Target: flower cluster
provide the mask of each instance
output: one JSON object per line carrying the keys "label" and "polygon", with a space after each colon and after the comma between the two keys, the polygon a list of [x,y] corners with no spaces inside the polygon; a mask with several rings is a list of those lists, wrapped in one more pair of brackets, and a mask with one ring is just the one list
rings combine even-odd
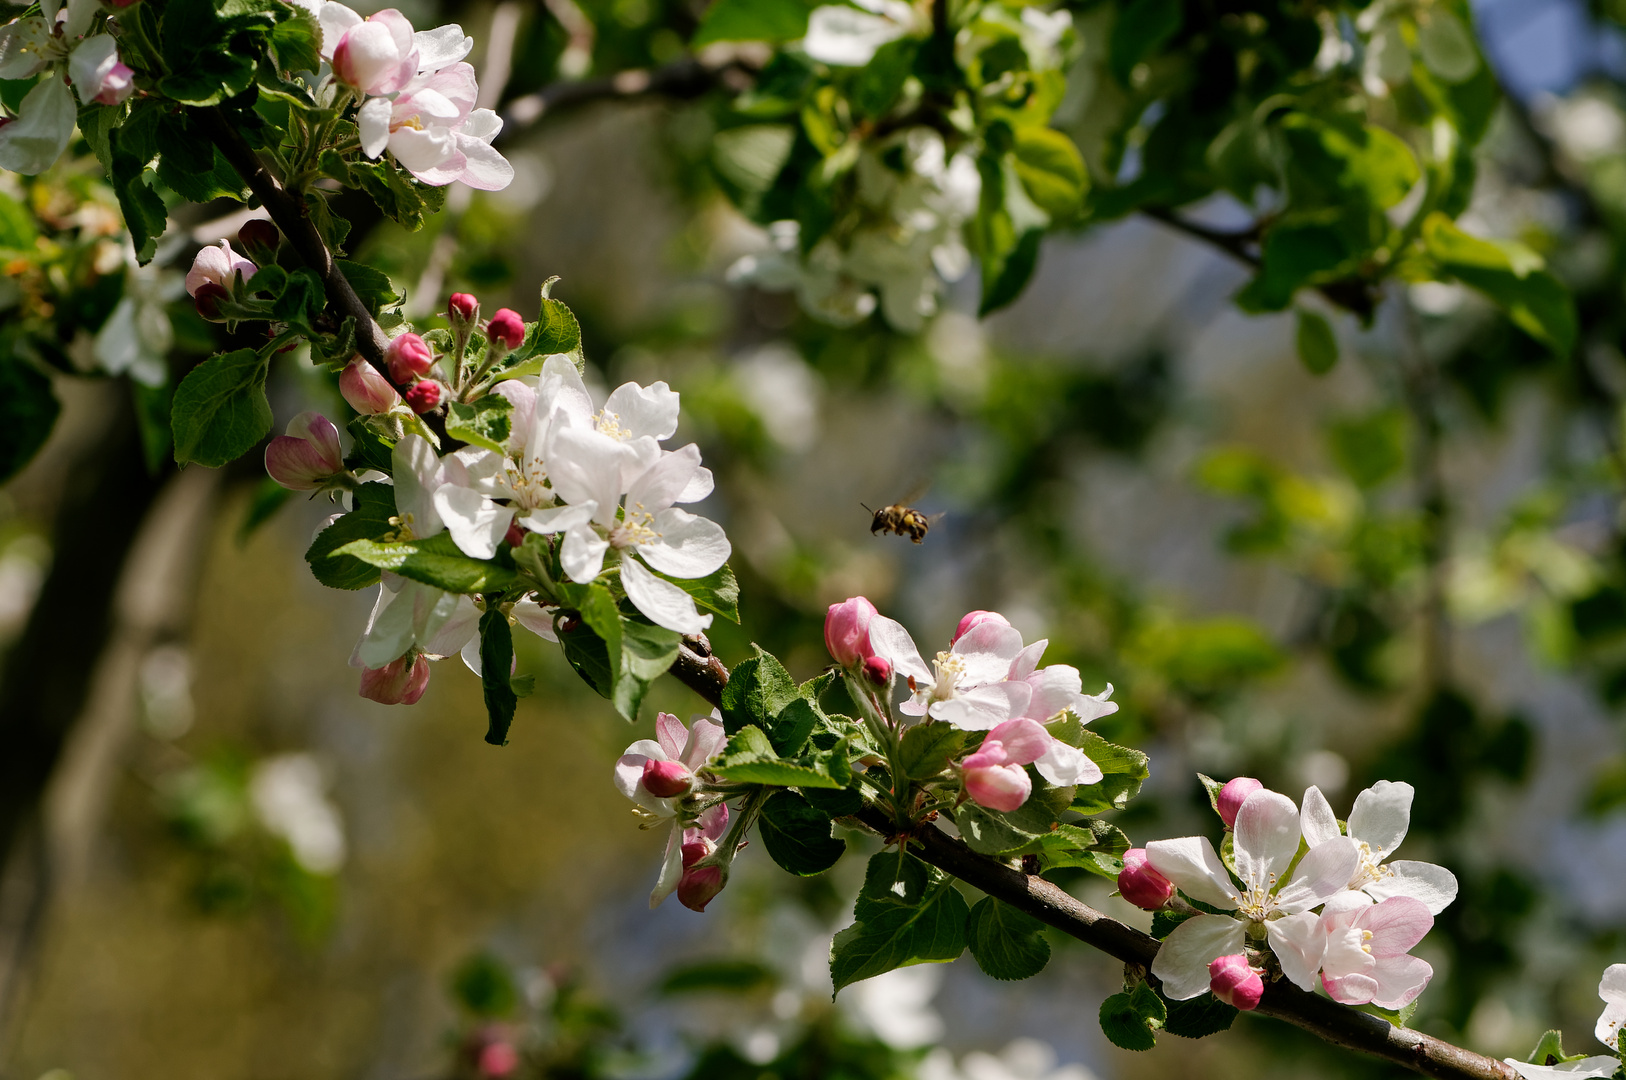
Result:
{"label": "flower cluster", "polygon": [[939,652],[929,668],[905,628],[879,613],[867,599],[858,597],[830,607],[825,626],[826,644],[837,664],[870,684],[890,686],[899,680],[910,696],[896,707],[903,716],[942,721],[965,731],[987,733],[958,766],[966,797],[992,810],[1011,811],[1027,802],[1033,783],[1024,766],[1031,764],[1048,783],[1059,786],[1096,783],[1103,772],[1080,749],[1052,733],[1045,725],[1069,713],[1084,724],[1117,711],[1110,684],[1100,695],[1084,695],[1080,671],[1068,665],[1038,666],[1049,640],[1025,644],[1020,633],[998,612],[974,611],[961,618],[948,650]]}
{"label": "flower cluster", "polygon": [[723,843],[731,817],[724,797],[709,790],[704,768],[721,752],[727,739],[719,715],[696,717],[687,729],[675,715],[662,713],[657,716],[657,739],[633,742],[615,764],[614,783],[620,792],[633,801],[646,829],[671,824],[660,875],[649,900],[652,909],[675,891],[684,906],[699,912],[723,889],[738,843]]}
{"label": "flower cluster", "polygon": [[1381,782],[1358,795],[1344,832],[1318,788],[1308,788],[1301,807],[1250,778],[1237,778],[1216,792],[1215,808],[1232,833],[1231,861],[1223,862],[1205,836],[1152,842],[1126,854],[1118,885],[1125,899],[1151,911],[1166,907],[1176,891],[1224,914],[1192,913],[1169,934],[1151,968],[1171,1000],[1184,1000],[1207,991],[1243,1010],[1257,1006],[1270,970],[1266,961],[1244,950],[1249,941],[1267,943],[1279,973],[1304,990],[1312,989],[1317,979],[1336,1001],[1399,1009],[1418,997],[1433,975],[1430,964],[1409,954],[1456,895],[1458,885],[1450,872],[1432,864],[1404,861],[1386,862],[1406,835],[1414,791],[1409,784]]}
{"label": "flower cluster", "polygon": [[356,117],[363,153],[378,159],[386,150],[419,181],[437,187],[460,181],[479,190],[499,190],[508,186],[514,175],[511,164],[491,146],[503,123],[493,110],[476,107],[479,94],[474,68],[464,61],[474,43],[457,24],[449,24],[430,31],[416,31],[400,10],[386,9],[365,18],[336,0],[298,0],[318,20],[322,33],[321,55],[331,66],[331,78],[363,99]]}
{"label": "flower cluster", "polygon": [[47,170],[66,149],[78,121],[74,93],[82,105],[114,105],[125,101],[135,90],[133,70],[121,61],[115,39],[107,33],[89,33],[101,9],[95,0],[41,0],[41,15],[15,19],[0,27],[0,79],[19,80],[46,74],[23,98],[14,117],[0,117],[0,168],[31,175]]}
{"label": "flower cluster", "polygon": [[1545,1035],[1527,1063],[1509,1058],[1503,1059],[1527,1080],[1577,1080],[1582,1077],[1597,1080],[1615,1076],[1622,1066],[1621,1049],[1619,1040],[1621,1024],[1626,1021],[1626,964],[1614,964],[1605,969],[1598,987],[1598,995],[1606,1004],[1595,1025],[1595,1037],[1617,1055],[1564,1055],[1556,1030]]}

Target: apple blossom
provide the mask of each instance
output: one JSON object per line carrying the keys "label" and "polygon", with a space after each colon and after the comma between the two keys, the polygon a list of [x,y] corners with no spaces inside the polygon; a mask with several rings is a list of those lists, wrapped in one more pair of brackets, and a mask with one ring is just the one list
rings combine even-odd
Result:
{"label": "apple blossom", "polygon": [[1620,1027],[1626,1020],[1626,964],[1614,964],[1605,969],[1598,988],[1599,997],[1605,1002],[1605,1007],[1596,1024],[1595,1033],[1599,1041],[1618,1051]]}
{"label": "apple blossom", "polygon": [[1257,1007],[1263,995],[1262,971],[1250,965],[1245,955],[1233,954],[1216,958],[1209,964],[1210,988],[1216,998],[1242,1011],[1250,1011]]}
{"label": "apple blossom", "polygon": [[258,270],[255,264],[233,251],[228,240],[222,239],[217,246],[208,246],[199,250],[186,276],[185,283],[188,294],[197,298],[199,289],[206,284],[214,284],[229,293],[233,289],[235,280],[240,273],[243,282],[250,280]]}
{"label": "apple blossom", "polygon": [[[1025,647],[1012,663],[1006,682],[1027,684],[1031,692],[1024,716],[1045,723],[1069,711],[1084,724],[1116,712],[1119,705],[1108,700],[1114,689],[1110,683],[1099,695],[1087,695],[1082,692],[1082,677],[1077,668],[1067,665],[1036,666],[1048,646],[1048,639],[1041,639]],[[1078,749],[1059,739],[1052,739],[1049,748],[1034,764],[1048,782],[1058,786],[1097,783],[1103,776],[1101,769]],[[983,613],[987,618],[977,620],[972,626],[1006,622],[995,613]],[[963,618],[960,625],[970,631]]]}
{"label": "apple blossom", "polygon": [[824,627],[825,644],[832,658],[842,667],[851,667],[865,663],[873,654],[870,644],[868,630],[871,619],[878,613],[875,607],[866,597],[856,597],[829,606]]}
{"label": "apple blossom", "polygon": [[810,14],[802,48],[811,59],[827,64],[858,67],[868,63],[882,45],[923,29],[913,7],[904,0],[854,0],[856,7],[829,5],[817,7]]}
{"label": "apple blossom", "polygon": [[430,675],[429,661],[422,653],[414,655],[405,655],[379,668],[363,668],[360,686],[360,696],[384,704],[416,704],[426,690]]}
{"label": "apple blossom", "polygon": [[419,377],[428,373],[434,364],[434,353],[420,335],[408,332],[392,339],[386,348],[385,359],[391,379],[400,384],[412,384]]}
{"label": "apple blossom", "polygon": [[420,59],[411,22],[397,9],[385,9],[365,18],[344,5],[330,1],[321,6],[319,19],[323,33],[322,55],[331,62],[335,79],[367,95],[395,93],[403,88],[420,71]]}
{"label": "apple blossom", "polygon": [[1263,789],[1247,797],[1238,813],[1234,835],[1234,861],[1242,886],[1235,884],[1207,838],[1194,837],[1148,842],[1146,848],[1149,865],[1193,899],[1235,915],[1198,914],[1177,925],[1164,942],[1152,966],[1170,1000],[1186,1000],[1210,988],[1209,966],[1215,958],[1240,953],[1250,933],[1266,937],[1285,975],[1302,989],[1312,989],[1325,938],[1318,917],[1309,910],[1342,893],[1360,858],[1354,842],[1344,837],[1333,838],[1306,854],[1288,876],[1299,850],[1298,810],[1288,798]]}
{"label": "apple blossom", "polygon": [[374,415],[387,413],[401,404],[402,399],[390,382],[369,363],[359,356],[354,358],[341,374],[339,380],[340,391],[347,403],[361,415]]}
{"label": "apple blossom", "polygon": [[[1348,889],[1359,890],[1378,902],[1392,896],[1409,896],[1425,903],[1430,914],[1438,914],[1455,899],[1459,886],[1451,871],[1433,864],[1414,861],[1384,862],[1398,847],[1407,833],[1414,788],[1403,782],[1380,781],[1357,796],[1348,819],[1348,837],[1356,843],[1361,859],[1349,882]],[[1303,836],[1312,849],[1341,834],[1330,805],[1316,786],[1306,789],[1301,816]]]}
{"label": "apple blossom", "polygon": [[[1579,1080],[1583,1078],[1605,1078],[1614,1076],[1621,1065],[1621,1058],[1599,1055],[1548,1064],[1533,1064],[1509,1058],[1503,1059],[1528,1080]],[[1626,1017],[1626,964],[1614,964],[1605,969],[1597,992],[1606,1005],[1595,1026],[1595,1034],[1599,1041],[1618,1051],[1620,1028]],[[1543,1048],[1538,1045],[1537,1054]]]}
{"label": "apple blossom", "polygon": [[1014,811],[1025,803],[1031,792],[1031,781],[1022,766],[1035,761],[1047,751],[1052,740],[1041,724],[1029,719],[1016,719],[1002,723],[990,730],[978,749],[961,763],[967,796],[980,805],[1003,812]]}
{"label": "apple blossom", "polygon": [[1171,882],[1151,866],[1145,848],[1131,848],[1122,855],[1123,867],[1117,878],[1118,890],[1125,900],[1145,910],[1155,911],[1163,907],[1174,894],[1174,887]]}
{"label": "apple blossom", "polygon": [[[661,818],[672,817],[677,811],[671,797],[682,792],[660,793],[646,783],[649,764],[662,763],[679,766],[685,778],[691,777],[721,751],[727,740],[720,720],[704,716],[695,718],[689,729],[673,714],[659,713],[656,722],[657,740],[640,740],[630,745],[615,766],[614,779],[617,789],[649,813]],[[665,790],[664,780],[677,777],[679,772],[659,772],[657,786]]]}
{"label": "apple blossom", "polygon": [[507,308],[501,308],[493,314],[487,325],[488,340],[493,343],[500,343],[509,350],[517,349],[523,343],[525,335],[524,322],[517,312]]}
{"label": "apple blossom", "polygon": [[1433,976],[1430,964],[1408,953],[1431,929],[1434,918],[1423,903],[1410,897],[1392,896],[1374,905],[1363,899],[1335,898],[1326,905],[1321,922],[1326,941],[1321,963],[1323,985],[1334,1000],[1353,1005],[1372,1003],[1386,1009],[1399,1009],[1417,998]]}
{"label": "apple blossom", "polygon": [[415,77],[394,98],[370,97],[356,113],[363,154],[376,160],[387,149],[420,182],[439,187],[459,180],[479,190],[502,190],[514,179],[513,166],[490,145],[502,128],[502,120],[490,109],[474,108],[479,92],[473,67],[461,62]]}
{"label": "apple blossom", "polygon": [[119,59],[116,39],[106,34],[98,34],[86,39],[73,49],[68,62],[68,73],[75,90],[83,104],[117,105],[127,99],[134,91],[133,71]]}
{"label": "apple blossom", "polygon": [[1216,797],[1216,810],[1228,829],[1235,826],[1237,814],[1244,801],[1253,793],[1263,789],[1264,785],[1258,779],[1247,777],[1237,777],[1226,783]]}
{"label": "apple blossom", "polygon": [[1006,682],[1012,663],[1023,650],[1021,634],[1009,625],[986,620],[960,637],[948,651],[939,652],[930,670],[906,630],[898,622],[877,614],[869,624],[870,643],[875,653],[892,663],[896,672],[907,680],[912,697],[900,705],[901,712],[915,716],[927,715],[966,730],[987,730],[1023,713],[1031,701],[1032,689],[1024,682]]}
{"label": "apple blossom", "polygon": [[700,813],[693,827],[682,830],[681,837],[675,827],[672,836],[677,841],[675,849],[670,842],[660,878],[650,900],[651,909],[656,906],[675,889],[681,903],[692,910],[702,911],[727,883],[727,864],[709,861],[718,851],[717,842],[725,835],[730,815],[726,804],[719,801]]}
{"label": "apple blossom", "polygon": [[291,420],[284,435],[273,438],[265,450],[265,466],[268,473],[277,483],[292,490],[318,490],[345,470],[336,427],[318,412],[304,412]]}

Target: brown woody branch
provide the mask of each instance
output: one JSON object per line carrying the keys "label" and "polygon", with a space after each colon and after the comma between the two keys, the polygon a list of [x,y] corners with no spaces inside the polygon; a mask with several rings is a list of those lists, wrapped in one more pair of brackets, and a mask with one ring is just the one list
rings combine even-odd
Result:
{"label": "brown woody branch", "polygon": [[[1158,940],[1084,904],[1053,883],[976,853],[930,824],[916,830],[908,837],[918,857],[960,880],[1125,963],[1148,969],[1160,948]],[[1504,1062],[1480,1055],[1419,1032],[1395,1027],[1378,1017],[1301,990],[1280,979],[1269,985],[1256,1013],[1289,1022],[1333,1044],[1387,1060],[1424,1075],[1455,1080],[1518,1080],[1518,1073]],[[703,637],[685,640],[671,673],[711,704],[719,705],[729,674]],[[888,822],[875,815],[876,821],[865,820],[884,834],[891,833]]]}
{"label": "brown woody branch", "polygon": [[558,81],[532,93],[515,98],[503,110],[504,127],[501,138],[505,141],[549,115],[598,101],[629,101],[657,97],[679,100],[693,99],[721,86],[738,91],[746,88],[760,65],[760,59],[740,51],[724,51],[716,61],[707,57],[684,57],[657,68],[625,70],[614,75],[590,79]]}

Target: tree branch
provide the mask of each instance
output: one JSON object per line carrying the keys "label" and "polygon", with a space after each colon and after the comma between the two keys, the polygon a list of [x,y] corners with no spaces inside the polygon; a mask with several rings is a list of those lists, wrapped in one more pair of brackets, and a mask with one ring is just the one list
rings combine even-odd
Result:
{"label": "tree branch", "polygon": [[[996,860],[974,853],[962,842],[929,825],[916,830],[908,839],[921,859],[968,884],[1125,963],[1149,968],[1161,945],[1156,939],[1093,909],[1042,877],[1026,874]],[[1395,1027],[1378,1017],[1301,990],[1282,979],[1269,984],[1256,1013],[1288,1022],[1338,1046],[1378,1057],[1424,1075],[1452,1080],[1518,1080],[1518,1073],[1503,1062],[1480,1055],[1419,1032]],[[671,673],[712,705],[719,705],[729,674],[703,637],[685,639]],[[886,835],[891,824],[877,814],[863,820]]]}
{"label": "tree branch", "polygon": [[218,108],[195,109],[192,115],[201,123],[211,139],[257,197],[304,263],[319,275],[327,298],[341,319],[354,317],[357,352],[388,378],[384,353],[390,341],[343,273],[297,196],[288,192]]}
{"label": "tree branch", "polygon": [[539,121],[546,115],[602,100],[628,101],[649,97],[665,97],[680,100],[696,98],[721,85],[743,90],[758,68],[736,50],[718,63],[696,57],[685,57],[654,69],[637,69],[593,79],[559,81],[510,101],[503,113],[504,125],[501,140],[505,141]]}

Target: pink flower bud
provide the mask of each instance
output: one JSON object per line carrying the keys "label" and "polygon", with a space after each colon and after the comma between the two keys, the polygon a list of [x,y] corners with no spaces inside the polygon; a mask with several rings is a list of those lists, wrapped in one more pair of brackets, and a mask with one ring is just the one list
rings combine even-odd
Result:
{"label": "pink flower bud", "polygon": [[368,668],[363,670],[360,687],[360,696],[384,704],[415,704],[423,695],[429,682],[430,668],[428,661],[422,654],[404,656],[380,668]]}
{"label": "pink flower bud", "polygon": [[476,1067],[480,1074],[493,1080],[501,1080],[514,1072],[520,1064],[520,1055],[511,1043],[503,1039],[498,1039],[487,1043],[480,1049],[476,1062]]}
{"label": "pink flower bud", "polygon": [[414,333],[407,333],[391,340],[386,349],[385,357],[391,378],[398,384],[410,384],[430,370],[434,361],[433,353],[422,337]]}
{"label": "pink flower bud", "polygon": [[281,239],[280,230],[271,222],[264,219],[254,219],[245,223],[238,233],[239,244],[250,257],[263,263],[270,263],[274,258]]}
{"label": "pink flower bud", "polygon": [[878,613],[874,605],[865,597],[854,597],[828,608],[824,631],[826,644],[832,658],[843,667],[853,667],[861,664],[873,655],[869,634],[869,623]]}
{"label": "pink flower bud", "polygon": [[678,899],[685,907],[701,913],[723,888],[726,883],[726,877],[722,867],[713,865],[695,868],[695,864],[713,852],[714,845],[704,840],[685,842],[680,849],[684,871],[676,888]]}
{"label": "pink flower bud", "polygon": [[422,380],[415,384],[404,393],[404,400],[415,413],[421,414],[429,412],[439,404],[442,388],[436,383],[429,380]]}
{"label": "pink flower bud", "polygon": [[893,669],[892,663],[883,657],[873,655],[866,658],[863,663],[863,673],[866,680],[879,687],[884,687],[891,677]]}
{"label": "pink flower bud", "polygon": [[494,313],[487,325],[487,338],[493,344],[500,342],[509,350],[518,348],[524,342],[525,330],[523,321],[517,312],[503,307]]}
{"label": "pink flower bud", "polygon": [[972,766],[964,770],[965,793],[973,801],[987,808],[1004,812],[1014,811],[1023,805],[1031,793],[1031,779],[1021,766],[1013,764]]}
{"label": "pink flower bud", "polygon": [[195,308],[204,319],[215,322],[224,321],[221,313],[220,302],[230,300],[230,294],[226,288],[213,282],[206,281],[199,285],[193,295]]}
{"label": "pink flower bud", "polygon": [[504,543],[511,547],[521,546],[528,531],[513,521],[509,526],[504,537]]}
{"label": "pink flower bud", "polygon": [[1123,867],[1117,879],[1119,891],[1125,900],[1145,910],[1155,911],[1163,907],[1175,892],[1173,884],[1149,864],[1144,847],[1127,850],[1123,857]]}
{"label": "pink flower bud", "polygon": [[957,641],[976,626],[984,622],[995,622],[1001,625],[1010,625],[1005,617],[995,612],[979,610],[968,613],[961,618],[951,639],[951,645]]}
{"label": "pink flower bud", "polygon": [[1210,963],[1211,989],[1216,998],[1242,1011],[1250,1011],[1257,1007],[1263,995],[1264,988],[1261,971],[1250,966],[1245,956],[1239,954],[1219,957]]}
{"label": "pink flower bud", "polygon": [[472,322],[477,316],[479,309],[479,301],[473,295],[461,293],[453,293],[450,297],[448,307],[448,317],[455,324],[461,322],[465,323]]}
{"label": "pink flower bud", "polygon": [[354,358],[340,376],[339,385],[342,396],[360,415],[373,415],[386,413],[401,403],[401,398],[389,381],[369,363],[359,356]]}
{"label": "pink flower bud", "polygon": [[307,412],[297,416],[289,423],[286,434],[272,439],[265,452],[265,464],[268,474],[279,484],[292,490],[318,490],[344,469],[337,430],[332,423],[319,413]]}
{"label": "pink flower bud", "polygon": [[332,67],[336,79],[369,95],[386,95],[402,89],[417,73],[419,59],[410,22],[396,9],[388,9],[376,13],[345,31],[334,46]]}
{"label": "pink flower bud", "polygon": [[185,284],[188,294],[196,298],[199,288],[206,283],[212,283],[229,291],[235,277],[239,272],[246,283],[258,271],[255,264],[232,250],[228,241],[221,240],[218,247],[203,247],[195,257],[193,265],[186,275]]}
{"label": "pink flower bud", "polygon": [[649,759],[644,765],[642,783],[645,789],[658,798],[669,798],[688,793],[692,786],[692,772],[680,762],[674,761]]}
{"label": "pink flower bud", "polygon": [[1238,813],[1249,795],[1263,789],[1263,785],[1257,778],[1239,777],[1233,779],[1223,786],[1216,799],[1216,810],[1228,828],[1234,827]]}

